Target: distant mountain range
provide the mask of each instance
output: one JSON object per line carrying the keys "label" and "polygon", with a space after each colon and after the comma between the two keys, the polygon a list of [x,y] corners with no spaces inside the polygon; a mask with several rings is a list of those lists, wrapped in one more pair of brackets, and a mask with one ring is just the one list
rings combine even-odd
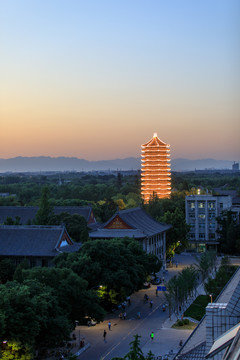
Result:
{"label": "distant mountain range", "polygon": [[[73,157],[49,157],[42,156],[38,157],[18,157],[6,159],[0,159],[0,173],[11,172],[34,172],[57,171],[96,171],[119,170],[139,170],[141,166],[141,158],[130,157],[123,159],[119,159],[95,161],[90,161]],[[179,158],[177,159],[172,159],[171,166],[172,171],[188,171],[210,169],[231,169],[233,162],[220,160],[210,159],[192,160]]]}

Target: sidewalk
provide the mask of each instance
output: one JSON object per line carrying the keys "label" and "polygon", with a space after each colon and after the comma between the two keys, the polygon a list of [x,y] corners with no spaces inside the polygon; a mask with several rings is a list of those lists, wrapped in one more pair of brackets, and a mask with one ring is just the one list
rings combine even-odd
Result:
{"label": "sidewalk", "polygon": [[[182,314],[178,315],[174,313],[170,318],[166,319],[162,326],[160,330],[159,329],[155,335],[154,340],[149,339],[149,340],[142,348],[143,354],[147,355],[150,350],[151,350],[155,357],[160,356],[166,359],[170,360],[174,358],[180,348],[179,344],[182,339],[183,344],[191,334],[193,330],[174,329],[171,328],[174,323],[180,318]],[[202,294],[206,294],[203,285],[204,284],[200,284],[198,288],[197,287],[196,297]],[[188,308],[195,299],[194,297],[187,303],[186,308]],[[182,312],[184,313],[185,308]]]}

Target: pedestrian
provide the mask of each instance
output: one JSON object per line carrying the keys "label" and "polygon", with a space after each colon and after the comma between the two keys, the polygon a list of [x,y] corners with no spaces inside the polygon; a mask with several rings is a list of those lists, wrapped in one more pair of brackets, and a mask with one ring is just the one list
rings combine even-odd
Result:
{"label": "pedestrian", "polygon": [[153,301],[151,299],[150,301],[149,305],[150,303],[150,307],[151,309],[153,305]]}
{"label": "pedestrian", "polygon": [[158,296],[158,288],[156,288],[156,296]]}
{"label": "pedestrian", "polygon": [[105,329],[103,333],[104,341],[105,343],[106,341],[106,335],[107,333]]}
{"label": "pedestrian", "polygon": [[130,306],[131,305],[131,301],[130,296],[127,297],[128,305]]}
{"label": "pedestrian", "polygon": [[111,331],[111,322],[109,320],[108,325],[109,331]]}
{"label": "pedestrian", "polygon": [[137,317],[139,320],[141,316],[139,310],[137,313]]}
{"label": "pedestrian", "polygon": [[164,284],[165,279],[163,276],[162,281]]}
{"label": "pedestrian", "polygon": [[124,312],[123,317],[124,320],[126,320],[126,312]]}
{"label": "pedestrian", "polygon": [[150,335],[152,342],[154,339],[154,332],[152,331]]}
{"label": "pedestrian", "polygon": [[119,318],[122,319],[123,319],[123,316],[122,311],[119,315]]}

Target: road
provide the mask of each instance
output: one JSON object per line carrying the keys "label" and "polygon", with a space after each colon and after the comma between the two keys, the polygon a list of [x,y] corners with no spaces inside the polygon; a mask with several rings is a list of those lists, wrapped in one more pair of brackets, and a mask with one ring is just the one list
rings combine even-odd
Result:
{"label": "road", "polygon": [[[80,336],[85,339],[85,343],[89,343],[90,347],[78,357],[82,360],[110,360],[114,357],[123,357],[129,350],[129,343],[134,340],[134,335],[137,334],[141,336],[140,341],[140,347],[144,348],[149,341],[151,344],[150,335],[151,332],[157,333],[162,327],[168,316],[168,311],[164,312],[162,310],[162,304],[165,303],[165,298],[163,292],[158,292],[158,296],[156,296],[156,285],[152,285],[151,288],[141,290],[131,296],[131,305],[126,307],[127,318],[125,321],[118,318],[119,311],[113,314],[108,314],[103,322],[92,327],[87,327],[81,326],[77,327],[77,334],[80,329]],[[185,267],[196,262],[194,257],[190,255],[176,255],[176,260],[178,263],[178,267],[173,267],[168,269],[168,274],[159,274],[162,278],[164,275],[166,282]],[[153,305],[151,309],[149,303],[144,303],[144,295],[146,292],[151,300],[153,300]],[[107,331],[106,342],[104,342],[103,333],[104,329]],[[141,319],[137,319],[137,313],[139,310],[141,314]],[[108,330],[108,325],[109,319],[111,322],[111,331]]]}

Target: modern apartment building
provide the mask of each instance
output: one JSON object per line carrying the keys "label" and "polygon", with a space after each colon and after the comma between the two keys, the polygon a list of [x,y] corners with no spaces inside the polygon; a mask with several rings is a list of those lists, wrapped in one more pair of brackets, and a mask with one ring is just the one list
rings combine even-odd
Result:
{"label": "modern apartment building", "polygon": [[221,212],[225,210],[231,210],[232,202],[232,197],[228,195],[229,196],[198,195],[189,195],[191,196],[186,196],[185,200],[186,222],[190,225],[189,240],[191,248],[200,252],[205,250],[207,248],[212,248],[216,249],[218,243],[219,236],[216,231],[217,231],[218,225],[216,218],[221,215]]}
{"label": "modern apartment building", "polygon": [[171,191],[171,180],[170,157],[170,146],[159,139],[155,133],[152,139],[146,143],[142,145],[142,153],[141,176],[141,195],[145,203],[155,196],[159,198],[166,198],[170,197]]}

